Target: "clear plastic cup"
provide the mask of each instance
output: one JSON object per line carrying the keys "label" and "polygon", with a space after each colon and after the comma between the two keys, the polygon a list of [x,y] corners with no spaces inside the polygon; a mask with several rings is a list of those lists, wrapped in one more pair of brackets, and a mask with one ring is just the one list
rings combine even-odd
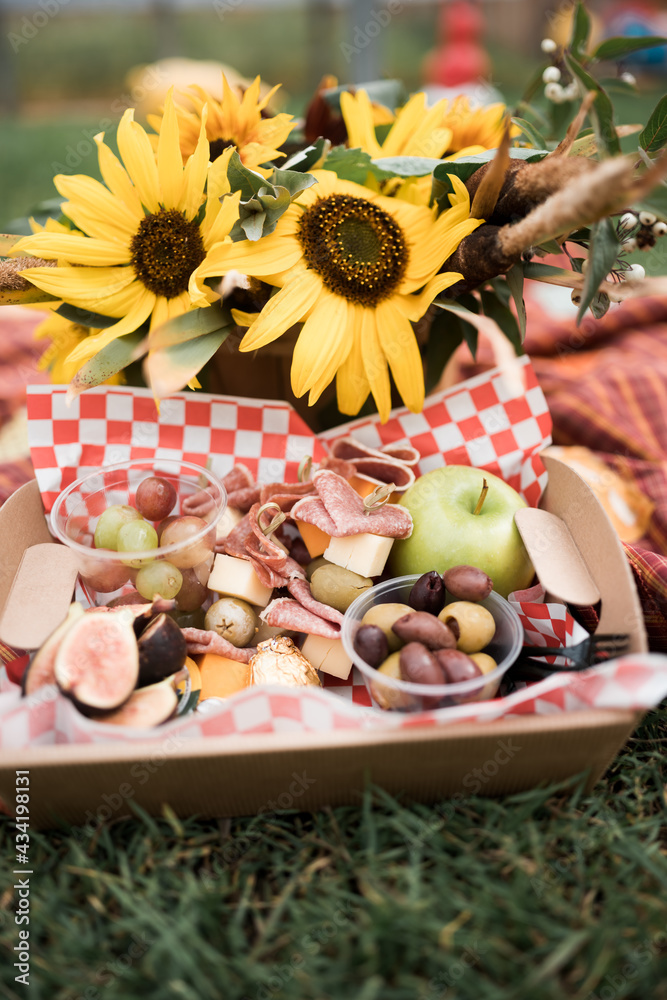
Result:
{"label": "clear plastic cup", "polygon": [[[79,479],[60,493],[51,511],[51,528],[56,537],[73,551],[77,558],[80,582],[90,602],[97,606],[107,605],[127,595],[136,594],[137,576],[141,568],[151,562],[164,561],[176,566],[182,580],[180,590],[175,596],[176,610],[184,613],[195,612],[194,603],[209,596],[206,586],[213,561],[217,523],[225,512],[227,501],[225,488],[218,478],[208,470],[188,462],[169,459],[138,459],[99,469]],[[201,518],[202,527],[191,521],[193,532],[187,539],[142,552],[120,552],[94,547],[94,533],[99,518],[110,505],[135,506],[136,491],[142,481],[153,476],[168,480],[175,487],[176,499],[170,517],[188,515]],[[149,522],[158,530],[161,522]],[[138,601],[149,600],[144,594]],[[178,580],[178,573],[171,578]]]}
{"label": "clear plastic cup", "polygon": [[506,599],[493,592],[480,603],[492,614],[496,624],[496,631],[493,639],[483,651],[495,659],[498,667],[477,679],[443,685],[424,685],[385,676],[360,657],[354,647],[354,638],[366,612],[376,604],[393,603],[407,604],[412,585],[419,579],[419,575],[408,575],[383,582],[367,590],[352,603],[345,614],[342,629],[342,640],[345,650],[361,673],[375,707],[410,712],[428,710],[493,698],[497,693],[502,677],[518,656],[524,641],[523,627],[517,614]]}

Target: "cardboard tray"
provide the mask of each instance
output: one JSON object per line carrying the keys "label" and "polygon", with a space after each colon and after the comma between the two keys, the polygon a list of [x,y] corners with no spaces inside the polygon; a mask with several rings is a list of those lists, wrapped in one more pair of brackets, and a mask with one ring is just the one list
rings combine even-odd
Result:
{"label": "cardboard tray", "polygon": [[[426,802],[478,793],[495,796],[586,773],[588,789],[597,781],[640,720],[642,712],[606,709],[537,716],[528,715],[491,722],[416,727],[400,731],[342,731],[317,735],[302,733],[265,734],[124,744],[38,746],[4,754],[0,763],[0,796],[7,804],[13,803],[16,769],[30,770],[30,824],[37,829],[61,820],[93,823],[130,814],[129,799],[156,815],[167,802],[177,815],[234,816],[288,808],[313,809],[326,805],[355,804],[368,781],[404,798]],[[645,652],[647,647],[641,608],[623,549],[612,526],[593,493],[575,471],[546,454],[549,483],[540,506],[563,521],[592,581],[601,594],[600,630],[630,632],[630,652]],[[23,620],[37,622],[34,573],[24,580],[19,568],[26,548],[49,540],[39,494],[34,482],[18,491],[0,510],[0,542],[4,557],[0,575],[0,640],[15,628],[3,614],[13,607],[30,607]],[[565,551],[547,532],[530,543],[535,562]]]}

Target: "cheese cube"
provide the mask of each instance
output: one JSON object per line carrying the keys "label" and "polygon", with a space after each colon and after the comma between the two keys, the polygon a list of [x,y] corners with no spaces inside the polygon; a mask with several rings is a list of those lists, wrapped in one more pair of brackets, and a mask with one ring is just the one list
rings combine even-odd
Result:
{"label": "cheese cube", "polygon": [[296,523],[302,538],[312,559],[322,555],[330,542],[332,537],[320,529],[316,526],[297,520]]}
{"label": "cheese cube", "polygon": [[205,653],[199,660],[199,670],[201,678],[201,686],[200,701],[210,698],[227,698],[248,686],[250,673],[248,665],[214,653]]}
{"label": "cheese cube", "polygon": [[218,553],[215,558],[212,570],[208,580],[208,588],[221,594],[239,598],[250,603],[264,608],[272,597],[272,588],[265,587],[258,578],[250,561]]}
{"label": "cheese cube", "polygon": [[216,526],[216,539],[220,540],[228,535],[232,530],[242,519],[244,515],[241,511],[233,507],[228,507],[223,514]]}
{"label": "cheese cube", "polygon": [[394,541],[391,537],[380,536],[367,533],[352,536],[333,538],[324,553],[324,558],[335,564],[365,577],[375,577],[382,573]]}
{"label": "cheese cube", "polygon": [[302,653],[315,668],[341,679],[347,679],[352,667],[352,663],[343,646],[341,639],[330,639],[319,636],[308,634],[303,644]]}

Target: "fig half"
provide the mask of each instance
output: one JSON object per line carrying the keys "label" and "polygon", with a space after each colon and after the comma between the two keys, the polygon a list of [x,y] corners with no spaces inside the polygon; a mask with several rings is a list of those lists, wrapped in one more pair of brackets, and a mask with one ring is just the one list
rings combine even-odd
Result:
{"label": "fig half", "polygon": [[122,610],[111,614],[91,613],[82,615],[66,633],[57,652],[54,670],[56,681],[62,692],[72,699],[83,714],[94,715],[117,709],[129,698],[137,683],[139,666],[139,656],[131,612]]}
{"label": "fig half", "polygon": [[148,624],[141,634],[138,641],[139,657],[139,670],[138,687],[143,687],[157,683],[183,669],[187,655],[187,647],[185,638],[178,624],[167,613],[161,613]]}
{"label": "fig half", "polygon": [[97,720],[106,724],[121,726],[130,726],[136,728],[149,728],[157,726],[169,720],[175,714],[178,703],[178,697],[171,678],[167,678],[161,682],[148,686],[136,689],[125,703],[117,710]]}
{"label": "fig half", "polygon": [[66,633],[85,612],[81,604],[73,603],[69,608],[66,617],[48,637],[36,653],[23,675],[22,682],[23,696],[30,696],[44,686],[56,684],[55,669],[56,656],[61,643]]}

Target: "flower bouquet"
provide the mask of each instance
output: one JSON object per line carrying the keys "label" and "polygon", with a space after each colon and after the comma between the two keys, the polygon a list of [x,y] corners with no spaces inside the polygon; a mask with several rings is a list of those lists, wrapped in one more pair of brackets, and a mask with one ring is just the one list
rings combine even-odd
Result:
{"label": "flower bouquet", "polygon": [[[335,390],[336,418],[376,409],[384,421],[398,399],[416,413],[462,340],[474,351],[479,330],[490,338],[500,363],[520,352],[525,329],[524,280],[546,281],[571,288],[581,318],[589,308],[598,317],[620,299],[666,289],[666,279],[648,279],[625,259],[628,251],[651,248],[667,227],[644,202],[667,171],[666,97],[644,125],[616,126],[608,90],[594,77],[597,65],[666,40],[659,38],[611,38],[588,53],[589,17],[582,2],[575,7],[572,38],[565,49],[545,38],[546,64],[513,114],[502,105],[473,109],[465,98],[428,105],[424,92],[407,97],[393,80],[352,88],[325,77],[302,120],[268,110],[276,88],[261,96],[259,77],[242,93],[225,84],[221,101],[196,88],[167,95],[163,110],[144,129],[127,110],[117,128],[118,157],[100,134],[96,138],[102,183],[84,175],[55,177],[62,212],[26,237],[0,236],[0,302],[46,305],[50,313],[37,334],[53,341],[43,358],[55,381],[69,383],[72,395],[114,379],[142,377],[157,400],[206,380],[214,358],[232,368],[237,352],[251,352],[258,372],[278,341],[289,361],[292,393],[313,406]],[[637,150],[623,156],[620,138],[639,132]],[[566,254],[568,267],[555,267],[540,260],[550,254]],[[547,103],[546,113],[533,104],[540,89]],[[235,384],[234,391],[252,395],[252,386]]]}

